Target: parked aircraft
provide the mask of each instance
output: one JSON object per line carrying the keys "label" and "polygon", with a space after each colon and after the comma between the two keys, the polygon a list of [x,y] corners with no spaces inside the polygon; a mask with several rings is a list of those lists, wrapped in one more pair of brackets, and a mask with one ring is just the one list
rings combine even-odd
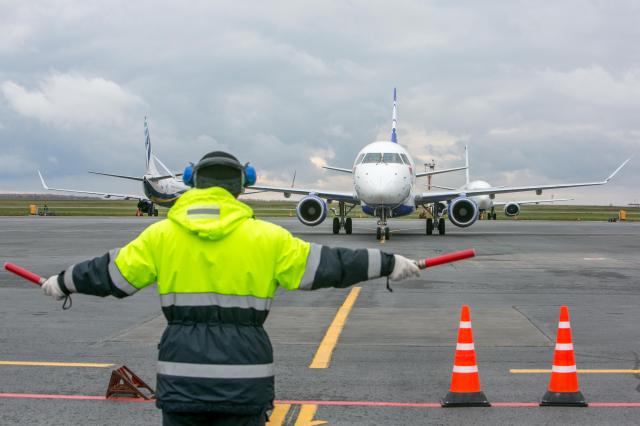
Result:
{"label": "parked aircraft", "polygon": [[[159,205],[165,207],[171,207],[183,192],[189,189],[178,177],[181,176],[181,173],[176,174],[172,172],[153,154],[151,146],[150,135],[146,117],[145,118],[144,125],[146,160],[146,173],[141,177],[130,176],[91,171],[88,173],[113,177],[141,182],[143,191],[145,195],[134,195],[72,189],[54,188],[48,187],[40,171],[38,171],[43,187],[48,190],[67,192],[91,195],[97,195],[105,198],[132,199],[138,199],[138,208],[141,212],[146,213],[150,216],[158,216],[158,211],[155,205]],[[160,166],[163,170],[163,172],[158,171]]]}

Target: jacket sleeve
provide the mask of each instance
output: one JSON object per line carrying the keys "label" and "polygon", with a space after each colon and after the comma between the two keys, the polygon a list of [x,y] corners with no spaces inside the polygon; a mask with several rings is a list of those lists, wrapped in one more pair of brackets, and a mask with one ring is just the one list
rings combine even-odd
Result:
{"label": "jacket sleeve", "polygon": [[290,290],[296,289],[303,290],[313,290],[330,287],[344,288],[360,282],[391,274],[395,263],[393,255],[382,252],[377,249],[358,249],[336,248],[305,242],[292,236],[288,232],[280,251],[280,256],[276,270],[276,278],[280,286]]}
{"label": "jacket sleeve", "polygon": [[153,227],[149,227],[135,239],[122,248],[116,248],[101,256],[75,264],[59,274],[58,279],[61,288],[66,294],[79,293],[104,297],[110,295],[121,298],[131,295],[150,284],[156,281],[156,266],[153,256],[153,248],[156,247],[157,232],[154,232]]}

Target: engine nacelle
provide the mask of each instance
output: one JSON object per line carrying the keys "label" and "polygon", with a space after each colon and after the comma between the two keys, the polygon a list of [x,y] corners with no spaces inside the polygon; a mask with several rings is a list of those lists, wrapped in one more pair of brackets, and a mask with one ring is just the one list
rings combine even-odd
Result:
{"label": "engine nacelle", "polygon": [[518,204],[516,203],[510,202],[512,203],[507,203],[504,207],[504,214],[509,217],[517,216],[520,212],[520,208]]}
{"label": "engine nacelle", "polygon": [[475,201],[469,198],[464,197],[460,197],[451,201],[448,206],[448,212],[449,220],[455,225],[459,227],[467,227],[473,224],[478,219],[479,213],[478,207]]}
{"label": "engine nacelle", "polygon": [[314,195],[308,195],[299,201],[296,208],[296,213],[299,220],[304,224],[308,226],[316,226],[322,223],[327,216],[328,209],[326,202],[322,199]]}

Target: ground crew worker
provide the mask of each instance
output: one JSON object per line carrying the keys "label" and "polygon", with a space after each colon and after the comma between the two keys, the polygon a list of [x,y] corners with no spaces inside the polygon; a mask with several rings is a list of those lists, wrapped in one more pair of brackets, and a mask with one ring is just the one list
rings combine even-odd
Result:
{"label": "ground crew worker", "polygon": [[204,424],[263,425],[274,400],[274,371],[272,347],[263,326],[278,286],[288,290],[314,290],[327,287],[346,287],[362,281],[384,276],[396,281],[419,276],[419,269],[413,261],[375,249],[358,249],[333,248],[303,241],[275,224],[255,219],[251,208],[237,199],[248,182],[247,169],[232,155],[217,151],[205,155],[193,168],[191,177],[185,176],[195,187],[182,195],[168,212],[167,219],[154,223],[128,244],[93,259],[78,263],[46,281],[42,286],[44,293],[59,299],[73,292],[101,296],[126,297],[155,282],[168,324],[159,344],[156,405],[163,410],[163,425]]}

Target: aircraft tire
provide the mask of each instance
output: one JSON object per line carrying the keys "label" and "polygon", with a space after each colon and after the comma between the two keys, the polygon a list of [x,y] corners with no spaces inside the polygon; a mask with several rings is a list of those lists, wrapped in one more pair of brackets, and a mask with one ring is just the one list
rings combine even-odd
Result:
{"label": "aircraft tire", "polygon": [[385,240],[390,240],[390,229],[387,227],[385,227],[384,230],[385,236]]}
{"label": "aircraft tire", "polygon": [[432,235],[433,233],[433,220],[432,218],[428,218],[426,221],[426,235]]}
{"label": "aircraft tire", "polygon": [[492,219],[495,220],[497,220],[497,214],[495,213],[492,214]]}
{"label": "aircraft tire", "polygon": [[345,226],[344,226],[346,234],[352,234],[352,219],[348,217],[345,221]]}
{"label": "aircraft tire", "polygon": [[438,223],[438,229],[439,235],[445,235],[445,222],[444,218],[441,218]]}
{"label": "aircraft tire", "polygon": [[340,222],[338,218],[336,216],[333,220],[333,234],[338,234],[340,229]]}
{"label": "aircraft tire", "polygon": [[376,236],[377,240],[380,240],[382,237],[382,229],[379,227],[378,227],[376,232]]}

